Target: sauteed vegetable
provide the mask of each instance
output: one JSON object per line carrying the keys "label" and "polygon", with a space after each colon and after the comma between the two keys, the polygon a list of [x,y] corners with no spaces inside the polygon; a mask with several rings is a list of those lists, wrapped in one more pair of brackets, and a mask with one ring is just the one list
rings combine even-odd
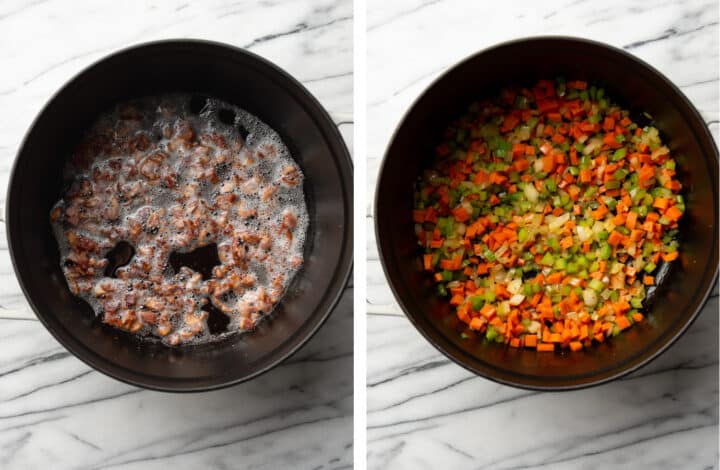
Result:
{"label": "sauteed vegetable", "polygon": [[678,223],[686,209],[672,152],[662,143],[657,128],[638,125],[628,112],[612,102],[603,90],[580,80],[568,81],[560,79],[539,81],[533,88],[505,88],[497,99],[472,104],[465,115],[450,125],[437,149],[433,166],[422,175],[416,186],[413,216],[418,243],[423,248],[422,269],[432,273],[439,295],[446,297],[461,321],[490,341],[545,351],[567,348],[575,352],[616,335],[644,319],[643,303],[660,264],[678,259]]}

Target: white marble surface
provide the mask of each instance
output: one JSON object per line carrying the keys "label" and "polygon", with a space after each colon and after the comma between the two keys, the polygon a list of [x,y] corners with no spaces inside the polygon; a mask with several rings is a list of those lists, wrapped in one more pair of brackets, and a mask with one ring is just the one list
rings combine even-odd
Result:
{"label": "white marble surface", "polygon": [[[352,467],[352,286],[348,287],[337,310],[315,338],[285,364],[249,383],[208,394],[176,395],[144,391],[118,382],[93,371],[65,351],[33,316],[12,273],[3,225],[0,229],[0,469],[127,468],[266,468],[335,469]],[[56,89],[84,67],[114,50],[149,40],[186,37],[216,40],[247,48],[275,62],[303,82],[325,106],[352,147],[352,0],[244,1],[112,1],[8,0],[0,2],[0,179],[0,202],[4,204],[9,170],[22,137],[35,115]]]}
{"label": "white marble surface", "polygon": [[[372,208],[367,206],[368,262],[368,469],[421,469],[430,468],[546,469],[610,468],[695,469],[718,468],[718,306],[717,287],[703,314],[681,340],[653,364],[621,381],[587,390],[560,394],[521,391],[478,378],[446,359],[422,338],[397,308],[379,264],[373,231]],[[451,0],[395,1],[368,0],[368,195],[373,195],[379,162],[393,130],[409,105],[437,76],[460,59],[493,44],[522,36],[548,34],[581,36],[620,46],[654,65],[676,83],[697,106],[717,140],[719,128],[719,85],[718,4],[716,0],[621,1],[558,1],[468,2]]]}

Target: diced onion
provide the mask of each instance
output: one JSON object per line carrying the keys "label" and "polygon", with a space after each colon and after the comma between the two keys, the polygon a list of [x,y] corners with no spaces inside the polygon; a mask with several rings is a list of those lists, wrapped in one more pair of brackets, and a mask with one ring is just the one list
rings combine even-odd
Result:
{"label": "diced onion", "polygon": [[598,304],[598,299],[597,294],[593,289],[588,288],[583,291],[583,300],[586,306],[593,307]]}
{"label": "diced onion", "polygon": [[527,183],[523,189],[525,196],[530,202],[535,203],[537,202],[539,194],[532,183]]}
{"label": "diced onion", "polygon": [[579,241],[584,242],[590,239],[593,235],[593,231],[589,228],[579,225],[577,226],[576,227],[576,231],[578,235]]}
{"label": "diced onion", "polygon": [[558,217],[553,217],[551,221],[549,216],[546,218],[550,221],[548,223],[548,227],[550,231],[556,231],[561,227],[569,220],[570,216],[570,212],[565,212],[564,214]]}
{"label": "diced onion", "polygon": [[507,290],[512,294],[518,294],[520,291],[522,287],[522,279],[513,279],[512,281],[508,283]]}

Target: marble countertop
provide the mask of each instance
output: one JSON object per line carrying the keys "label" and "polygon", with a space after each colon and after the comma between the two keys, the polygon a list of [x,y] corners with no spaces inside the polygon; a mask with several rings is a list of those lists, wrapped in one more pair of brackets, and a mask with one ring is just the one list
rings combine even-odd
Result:
{"label": "marble countertop", "polygon": [[[12,270],[3,225],[0,229],[0,469],[120,468],[269,468],[336,469],[352,467],[353,424],[352,286],[348,286],[339,306],[320,332],[292,358],[274,370],[246,384],[206,394],[177,395],[140,390],[97,373],[63,349],[39,323],[23,297]],[[54,91],[83,68],[112,51],[145,41],[169,38],[204,38],[244,47],[273,61],[303,82],[328,110],[352,149],[352,0],[244,1],[185,1],[121,2],[109,1],[11,0],[0,3],[0,109],[0,203],[3,207],[10,168],[20,142],[32,120]]]}
{"label": "marble countertop", "polygon": [[[717,285],[703,313],[681,340],[651,365],[621,380],[599,387],[570,393],[536,393],[503,386],[475,376],[446,359],[417,332],[395,304],[380,265],[374,238],[372,207],[367,206],[368,263],[367,316],[368,328],[368,469],[484,468],[493,469],[587,469],[606,468],[699,469],[718,468],[718,296]],[[718,4],[713,0],[673,0],[658,2],[609,0],[604,2],[564,1],[465,2],[452,0],[394,1],[368,0],[368,144],[368,200],[372,204],[378,165],[392,132],[409,105],[438,75],[464,57],[493,44],[518,37],[545,34],[582,36],[619,46],[654,65],[676,83],[698,108],[717,140],[720,127],[718,103]]]}

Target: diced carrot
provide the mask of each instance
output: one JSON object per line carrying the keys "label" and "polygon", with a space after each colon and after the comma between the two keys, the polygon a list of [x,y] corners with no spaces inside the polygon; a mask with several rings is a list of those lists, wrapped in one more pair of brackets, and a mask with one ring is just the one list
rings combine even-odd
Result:
{"label": "diced carrot", "polygon": [[644,318],[644,316],[640,313],[634,313],[632,317],[634,322],[641,322]]}
{"label": "diced carrot", "polygon": [[587,339],[589,335],[589,330],[588,325],[582,325],[580,328],[580,332],[579,339],[582,340]]}
{"label": "diced carrot", "polygon": [[461,222],[465,222],[470,219],[470,215],[468,212],[464,207],[461,206],[456,208],[452,211],[454,217],[456,221]]}
{"label": "diced carrot", "polygon": [[608,207],[603,204],[601,204],[596,210],[592,211],[591,212],[591,216],[597,220],[603,219],[607,214],[608,212]]}
{"label": "diced carrot", "polygon": [[520,339],[518,338],[512,338],[509,343],[511,347],[517,348],[520,347]]}
{"label": "diced carrot", "polygon": [[622,234],[616,231],[613,231],[608,238],[608,243],[612,246],[617,246],[622,242],[623,238],[624,238]]}
{"label": "diced carrot", "polygon": [[464,296],[460,295],[453,295],[450,301],[451,306],[452,305],[461,305],[464,301]]}
{"label": "diced carrot", "polygon": [[661,256],[664,262],[669,262],[673,261],[677,259],[679,255],[679,252],[675,251],[676,252],[663,253]]}
{"label": "diced carrot", "polygon": [[656,197],[658,198],[655,198],[653,203],[653,207],[663,210],[665,209],[669,206],[669,202],[667,199],[660,197]]}
{"label": "diced carrot", "polygon": [[474,183],[477,184],[481,184],[489,181],[489,174],[485,171],[481,169],[476,174],[474,178]]}
{"label": "diced carrot", "polygon": [[537,336],[535,335],[530,334],[524,336],[524,346],[531,348],[535,348],[537,345]]}
{"label": "diced carrot", "polygon": [[583,347],[582,343],[579,341],[571,341],[569,345],[570,349],[575,352],[581,350]]}
{"label": "diced carrot", "polygon": [[580,182],[585,183],[590,183],[592,180],[592,171],[589,169],[581,169],[579,174],[579,178]]}
{"label": "diced carrot", "polygon": [[424,269],[428,271],[431,271],[433,267],[432,264],[433,255],[431,254],[425,254],[424,256],[423,254],[423,259]]}
{"label": "diced carrot", "polygon": [[508,132],[512,130],[519,124],[520,120],[517,116],[513,115],[507,115],[503,121],[503,126],[502,124],[501,132]]}
{"label": "diced carrot", "polygon": [[606,117],[603,123],[603,129],[607,131],[612,131],[615,127],[615,122],[613,118],[608,116],[609,117]]}
{"label": "diced carrot", "polygon": [[553,343],[541,343],[536,346],[538,352],[553,352],[555,348]]}
{"label": "diced carrot", "polygon": [[623,213],[619,213],[614,217],[613,217],[612,221],[615,226],[620,226],[625,225],[626,219],[626,215]]}
{"label": "diced carrot", "polygon": [[520,157],[524,155],[525,155],[525,149],[526,145],[522,143],[514,143],[512,147],[512,154],[514,158],[516,157]]}
{"label": "diced carrot", "polygon": [[480,314],[484,316],[485,318],[489,319],[493,318],[496,314],[497,311],[495,307],[490,304],[485,304],[480,311]]}
{"label": "diced carrot", "polygon": [[530,165],[529,161],[526,159],[518,159],[520,160],[516,160],[513,164],[513,169],[518,172],[522,172],[528,169]]}
{"label": "diced carrot", "polygon": [[587,89],[587,82],[585,81],[576,80],[574,81],[568,81],[566,85],[567,85],[567,87],[572,89],[583,90]]}
{"label": "diced carrot", "polygon": [[672,222],[676,222],[677,221],[681,218],[682,214],[682,212],[675,206],[671,206],[673,207],[668,208],[664,214],[665,217]]}
{"label": "diced carrot", "polygon": [[560,244],[561,248],[566,249],[570,248],[573,244],[573,240],[572,236],[570,236],[563,238],[560,242]]}
{"label": "diced carrot", "polygon": [[647,276],[643,276],[643,284],[648,285],[654,285],[654,278],[653,276],[645,275]]}
{"label": "diced carrot", "polygon": [[633,211],[629,211],[627,215],[625,222],[625,226],[629,229],[634,229],[636,225],[638,217],[637,213]]}
{"label": "diced carrot", "polygon": [[630,325],[630,323],[626,316],[622,315],[618,317],[616,317],[616,322],[617,326],[621,331],[628,328]]}
{"label": "diced carrot", "polygon": [[469,325],[471,329],[476,330],[481,330],[484,326],[486,322],[480,317],[475,317],[471,320]]}

